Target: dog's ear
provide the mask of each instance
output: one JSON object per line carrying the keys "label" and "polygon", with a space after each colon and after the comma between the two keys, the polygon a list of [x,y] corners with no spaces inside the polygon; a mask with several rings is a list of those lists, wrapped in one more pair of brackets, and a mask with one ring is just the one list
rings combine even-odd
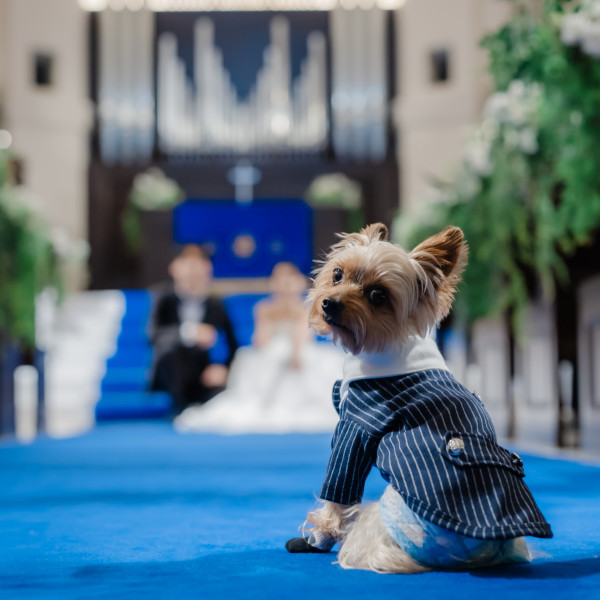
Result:
{"label": "dog's ear", "polygon": [[466,245],[464,241],[464,234],[460,228],[453,226],[449,226],[441,232],[434,235],[424,241],[420,244],[410,253],[410,257],[417,261],[426,269],[432,269],[439,270],[443,276],[448,277],[459,267],[462,273],[466,262],[460,258],[465,258]]}
{"label": "dog's ear", "polygon": [[432,288],[436,293],[438,301],[438,319],[445,317],[449,311],[462,273],[466,265],[468,256],[468,248],[461,229],[454,226],[449,226],[441,232],[430,237],[416,247],[408,256],[419,265],[426,280],[421,282],[424,291]]}

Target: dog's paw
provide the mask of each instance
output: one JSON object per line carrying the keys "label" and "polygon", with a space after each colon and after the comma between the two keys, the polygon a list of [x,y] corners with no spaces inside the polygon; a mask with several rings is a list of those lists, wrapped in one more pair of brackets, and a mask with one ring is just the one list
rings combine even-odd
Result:
{"label": "dog's paw", "polygon": [[323,550],[313,546],[308,543],[308,538],[298,537],[288,540],[285,547],[291,553],[328,553],[330,550]]}

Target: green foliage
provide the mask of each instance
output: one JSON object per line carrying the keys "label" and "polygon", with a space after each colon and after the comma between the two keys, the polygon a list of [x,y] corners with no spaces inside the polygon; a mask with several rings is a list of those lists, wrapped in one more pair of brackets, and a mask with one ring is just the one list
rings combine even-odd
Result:
{"label": "green foliage", "polygon": [[142,231],[140,220],[140,209],[138,208],[130,202],[128,202],[121,216],[121,228],[129,249],[135,254],[139,253],[143,249],[144,243],[144,237]]}
{"label": "green foliage", "polygon": [[0,335],[11,337],[27,345],[33,345],[35,340],[35,299],[38,293],[48,286],[62,288],[62,281],[58,257],[43,224],[23,202],[19,194],[10,181],[10,156],[5,152],[0,152]]}
{"label": "green foliage", "polygon": [[533,15],[522,9],[507,25],[483,40],[482,45],[489,50],[490,70],[497,91],[488,102],[481,126],[476,134],[484,160],[471,161],[468,153],[453,181],[439,185],[442,198],[415,223],[402,224],[403,216],[399,216],[400,227],[405,233],[404,242],[413,243],[448,224],[457,225],[463,229],[470,246],[470,258],[458,307],[472,320],[510,310],[518,315],[531,294],[540,289],[550,296],[557,285],[569,281],[564,258],[592,240],[600,224],[600,58],[584,51],[584,45],[566,45],[561,38],[562,29],[572,10],[585,11],[585,4],[552,0],[547,2],[541,14]]}

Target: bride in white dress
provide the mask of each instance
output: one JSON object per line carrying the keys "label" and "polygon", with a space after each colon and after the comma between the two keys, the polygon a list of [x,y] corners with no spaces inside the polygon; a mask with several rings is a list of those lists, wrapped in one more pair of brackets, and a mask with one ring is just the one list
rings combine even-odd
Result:
{"label": "bride in white dress", "polygon": [[255,329],[251,346],[239,349],[231,366],[226,390],[202,406],[191,406],[175,419],[174,425],[181,432],[260,433],[313,432],[328,432],[333,430],[338,419],[331,402],[331,391],[334,381],[341,377],[344,354],[329,343],[317,342],[308,327],[303,295],[306,290],[306,279],[291,263],[280,263],[274,269],[270,279],[271,296],[255,306]]}

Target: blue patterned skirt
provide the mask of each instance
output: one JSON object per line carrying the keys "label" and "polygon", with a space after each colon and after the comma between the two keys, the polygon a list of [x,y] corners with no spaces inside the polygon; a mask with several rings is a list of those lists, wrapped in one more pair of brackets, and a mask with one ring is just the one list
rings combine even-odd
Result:
{"label": "blue patterned skirt", "polygon": [[483,540],[465,536],[436,525],[416,515],[406,504],[398,492],[388,485],[380,501],[381,517],[389,533],[399,546],[414,560],[422,566],[430,568],[459,570],[503,564],[530,562],[529,552],[523,537],[504,540]]}

